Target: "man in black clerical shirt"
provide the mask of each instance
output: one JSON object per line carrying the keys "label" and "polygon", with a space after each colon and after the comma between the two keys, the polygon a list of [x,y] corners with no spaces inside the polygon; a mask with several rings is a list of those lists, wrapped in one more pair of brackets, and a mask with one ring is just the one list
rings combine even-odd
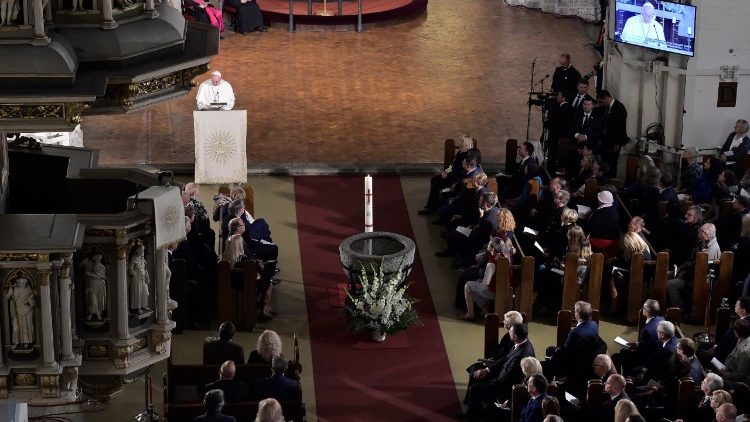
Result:
{"label": "man in black clerical shirt", "polygon": [[582,75],[574,68],[570,62],[570,56],[568,53],[564,53],[560,56],[559,65],[555,70],[553,75],[552,88],[551,86],[553,92],[562,91],[568,93],[576,92],[576,86]]}
{"label": "man in black clerical shirt", "polygon": [[627,119],[627,112],[625,106],[611,95],[608,90],[603,90],[597,96],[600,108],[602,131],[601,137],[602,157],[609,167],[609,177],[617,177],[617,165],[621,147],[628,143],[628,138],[626,125]]}

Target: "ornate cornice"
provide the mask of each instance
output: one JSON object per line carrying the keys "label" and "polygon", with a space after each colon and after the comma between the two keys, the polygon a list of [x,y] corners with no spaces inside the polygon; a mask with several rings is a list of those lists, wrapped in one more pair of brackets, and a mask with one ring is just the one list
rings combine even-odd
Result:
{"label": "ornate cornice", "polygon": [[56,103],[54,104],[0,104],[0,119],[56,119],[65,118],[65,103]]}

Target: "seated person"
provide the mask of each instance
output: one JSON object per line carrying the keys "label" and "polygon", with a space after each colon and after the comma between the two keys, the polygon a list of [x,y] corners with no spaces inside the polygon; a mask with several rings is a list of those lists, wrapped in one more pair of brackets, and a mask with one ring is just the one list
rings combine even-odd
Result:
{"label": "seated person", "polygon": [[[593,158],[591,164],[591,173],[589,178],[594,178],[597,182],[597,186],[603,186],[609,184],[609,177],[606,175],[609,169],[608,163],[604,163],[598,158]],[[578,198],[583,198],[585,191],[585,179],[584,182],[576,191],[572,193],[572,196]]]}
{"label": "seated person", "polygon": [[463,173],[462,177],[456,184],[456,191],[448,200],[448,201],[437,209],[437,219],[433,221],[433,224],[440,225],[448,224],[453,215],[459,214],[464,210],[467,205],[471,207],[475,206],[476,202],[472,203],[468,202],[473,198],[473,192],[465,192],[472,187],[472,181],[475,176],[481,173],[484,173],[479,162],[480,158],[478,150],[474,149],[468,151],[462,163],[463,167]]}
{"label": "seated person", "polygon": [[525,142],[518,146],[518,157],[521,160],[517,172],[511,175],[500,175],[497,179],[500,200],[518,197],[529,179],[538,175],[539,171],[539,164],[534,155],[535,148],[531,142]]}
{"label": "seated person", "polygon": [[544,416],[542,412],[542,403],[547,397],[546,389],[548,382],[544,375],[540,374],[536,374],[528,378],[526,384],[530,399],[528,403],[521,412],[518,422],[538,422],[543,420]]}
{"label": "seated person", "polygon": [[[713,358],[717,358],[720,362],[724,362],[729,354],[736,347],[737,339],[733,327],[731,327],[724,333],[717,333],[716,342],[708,350],[699,350],[697,353],[702,363],[707,366]],[[750,321],[750,296],[743,295],[735,302],[734,310],[740,319]]]}
{"label": "seated person", "polygon": [[742,196],[735,196],[732,201],[732,212],[727,218],[721,218],[716,221],[717,238],[719,239],[719,245],[722,250],[731,251],[735,251],[740,241],[742,228],[742,220],[750,211],[750,199]]}
{"label": "seated person", "polygon": [[691,255],[695,245],[698,241],[698,231],[704,223],[702,207],[693,204],[685,213],[684,219],[678,223],[676,229],[668,242],[668,248],[670,252],[670,261],[678,266],[691,259]]}
{"label": "seated person", "polygon": [[657,333],[659,344],[657,345],[655,353],[646,359],[644,368],[651,379],[658,381],[662,381],[668,378],[669,360],[676,351],[678,340],[676,336],[676,329],[673,323],[666,321],[662,321],[657,324]]}
{"label": "seated person", "polygon": [[468,236],[461,233],[456,230],[451,231],[448,238],[448,244],[446,249],[440,252],[436,252],[436,256],[445,257],[449,257],[457,255],[459,260],[458,266],[468,267],[473,264],[475,255],[480,252],[489,241],[492,233],[497,229],[499,209],[497,201],[497,195],[492,192],[483,192],[479,199],[479,213],[480,217],[477,223],[467,228],[471,230]]}
{"label": "seated person", "polygon": [[245,401],[248,399],[248,386],[243,382],[234,379],[236,369],[234,361],[228,360],[221,365],[219,373],[219,380],[206,385],[204,391],[209,391],[217,389],[222,391],[224,395],[226,403],[235,403]]}
{"label": "seated person", "polygon": [[625,391],[626,381],[622,375],[614,374],[609,376],[605,383],[604,388],[606,394],[607,392],[607,399],[601,407],[599,421],[614,421],[615,412],[615,408],[620,400],[629,400],[629,397]]}
{"label": "seated person", "polygon": [[623,238],[623,245],[621,253],[613,262],[611,267],[612,271],[606,271],[605,274],[611,273],[609,282],[611,306],[610,310],[608,314],[614,315],[620,312],[625,304],[625,300],[619,300],[622,294],[627,292],[627,285],[629,281],[629,275],[625,272],[629,271],[633,254],[638,253],[643,254],[645,260],[651,260],[652,258],[650,249],[643,236],[644,221],[643,218],[637,216],[632,218],[629,224],[628,231]]}
{"label": "seated person", "polygon": [[588,222],[588,232],[593,251],[603,253],[607,256],[615,256],[620,236],[620,216],[618,210],[613,204],[614,198],[611,192],[604,190],[597,194],[599,204],[598,208],[593,211]]}
{"label": "seated person", "polygon": [[595,376],[591,379],[597,379],[604,383],[605,383],[609,376],[613,374],[617,374],[617,371],[609,355],[605,354],[600,354],[595,357],[593,364],[593,369]]}
{"label": "seated person", "polygon": [[483,405],[492,405],[496,400],[503,401],[510,398],[512,386],[523,381],[523,375],[520,363],[523,358],[535,356],[533,345],[528,339],[528,327],[524,324],[515,324],[510,327],[510,338],[514,343],[514,347],[507,355],[505,360],[499,362],[474,374],[476,379],[477,383],[468,389],[463,403],[468,405],[466,416],[468,422],[480,422]]}
{"label": "seated person", "polygon": [[750,124],[745,120],[741,119],[736,122],[734,130],[727,138],[721,148],[721,159],[731,166],[739,169],[746,155],[750,154],[750,136],[748,136],[748,132],[750,129]]}
{"label": "seated person", "polygon": [[281,405],[277,400],[271,398],[267,399],[259,401],[258,411],[256,415],[255,422],[284,422],[284,417]]}
{"label": "seated person", "polygon": [[456,150],[452,164],[450,165],[439,174],[432,177],[430,183],[430,189],[427,202],[423,210],[418,211],[420,215],[426,215],[434,213],[440,205],[440,196],[443,189],[455,187],[456,183],[460,182],[463,172],[462,163],[467,154],[468,150],[472,148],[474,140],[469,135],[464,135],[455,145]]}
{"label": "seated person", "polygon": [[696,403],[692,410],[692,414],[696,416],[694,420],[698,421],[709,420],[713,417],[714,411],[711,405],[711,400],[714,392],[719,391],[723,388],[723,380],[717,373],[708,373],[699,386],[702,393]]}
{"label": "seated person", "polygon": [[253,392],[253,396],[255,400],[262,400],[268,398],[272,398],[281,402],[299,400],[301,392],[299,382],[285,376],[288,367],[288,363],[283,354],[281,354],[273,358],[272,367],[272,377],[260,379],[256,382]]}
{"label": "seated person", "polygon": [[[506,209],[501,209],[498,215],[498,228],[493,235],[484,252],[477,256],[478,267],[476,273],[479,279],[473,280],[467,280],[464,286],[464,294],[467,310],[466,314],[460,315],[459,319],[470,321],[475,321],[474,304],[480,307],[483,313],[487,314],[487,306],[495,297],[495,273],[497,260],[503,257],[512,258],[516,251],[513,241],[515,225],[512,213]],[[484,267],[483,272],[478,268]]]}
{"label": "seated person", "polygon": [[[545,191],[535,208],[531,212],[531,221],[530,226],[535,229],[539,230],[543,230],[551,224],[550,220],[554,218],[555,212],[559,208],[555,202],[559,192],[563,191],[567,191],[567,181],[560,177],[555,177],[550,181],[548,186],[543,186],[541,189]],[[559,224],[559,215],[557,221]]]}
{"label": "seated person", "polygon": [[715,418],[716,422],[734,422],[737,418],[737,409],[735,405],[731,403],[724,403],[717,408],[715,412]]}
{"label": "seated person", "polygon": [[658,324],[665,320],[660,315],[660,307],[659,302],[653,299],[649,299],[644,302],[641,313],[647,319],[640,332],[638,342],[634,343],[629,343],[627,347],[612,355],[612,359],[617,369],[623,374],[631,374],[633,369],[637,367],[654,354],[659,344],[659,337],[657,333]]}
{"label": "seated person", "polygon": [[259,337],[257,342],[256,349],[250,353],[247,363],[250,364],[271,364],[274,357],[278,356],[282,354],[282,343],[281,339],[277,333],[271,330],[265,330]]}
{"label": "seated person", "polygon": [[698,242],[693,252],[691,259],[678,267],[676,277],[667,282],[667,292],[672,305],[683,310],[687,309],[685,297],[689,297],[692,295],[695,261],[696,254],[699,252],[704,252],[708,254],[708,261],[716,260],[720,258],[721,251],[716,238],[716,229],[714,225],[710,223],[706,223],[700,229],[698,233]]}
{"label": "seated person", "polygon": [[544,268],[538,273],[539,277],[535,278],[534,289],[537,293],[538,312],[545,313],[545,308],[557,309],[560,305],[560,299],[563,289],[564,276],[559,273],[564,273],[565,267],[565,257],[570,254],[574,254],[578,256],[578,264],[576,271],[578,284],[582,285],[587,279],[589,271],[589,266],[592,253],[590,244],[582,229],[578,225],[573,225],[567,231],[567,248],[564,254],[559,257],[550,255],[550,259],[544,264]]}
{"label": "seated person", "polygon": [[738,383],[743,383],[750,386],[750,322],[746,319],[737,319],[734,324],[734,332],[737,338],[737,342],[734,348],[729,354],[724,362],[725,368],[719,371],[723,378],[724,384],[727,389],[731,389]]}
{"label": "seated person", "polygon": [[676,352],[686,357],[690,364],[690,370],[689,375],[696,384],[701,383],[705,376],[705,371],[700,361],[696,355],[696,344],[691,338],[681,338],[678,343]]}
{"label": "seated person", "polygon": [[198,416],[193,419],[193,422],[236,422],[235,417],[224,415],[221,412],[225,404],[222,390],[215,389],[206,392],[203,403],[204,403],[205,411],[204,415]]}
{"label": "seated person", "polygon": [[233,337],[235,333],[235,325],[230,321],[225,321],[220,325],[219,330],[218,337],[206,337],[203,347],[203,364],[221,364],[227,361],[232,361],[236,364],[240,364],[244,363],[244,352],[242,346],[232,342]]}

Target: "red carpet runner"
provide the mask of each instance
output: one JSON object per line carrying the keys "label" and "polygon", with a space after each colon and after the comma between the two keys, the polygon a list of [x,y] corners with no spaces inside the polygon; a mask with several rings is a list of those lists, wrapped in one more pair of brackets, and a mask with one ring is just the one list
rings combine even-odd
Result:
{"label": "red carpet runner", "polygon": [[[364,230],[363,177],[295,177],[295,193],[304,284],[310,330],[318,416],[320,421],[449,421],[460,409],[444,344],[418,252],[410,279],[410,294],[420,300],[417,307],[424,325],[407,331],[409,348],[352,350],[345,328],[345,322],[342,310],[329,304],[329,287],[347,280],[341,270],[338,247],[341,240]],[[374,182],[374,224],[376,230],[393,232],[414,238],[399,179],[395,177],[375,177]]]}

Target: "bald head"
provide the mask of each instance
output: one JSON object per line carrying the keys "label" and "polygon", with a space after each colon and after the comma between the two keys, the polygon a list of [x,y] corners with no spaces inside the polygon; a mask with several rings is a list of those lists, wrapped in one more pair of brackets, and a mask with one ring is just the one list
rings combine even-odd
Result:
{"label": "bald head", "polygon": [[233,361],[230,360],[225,362],[221,365],[220,372],[220,379],[225,380],[230,380],[234,378],[235,373],[236,369],[235,365]]}
{"label": "bald head", "polygon": [[625,378],[621,375],[617,374],[613,374],[608,377],[605,386],[605,390],[612,398],[620,394],[624,391],[626,384]]}

